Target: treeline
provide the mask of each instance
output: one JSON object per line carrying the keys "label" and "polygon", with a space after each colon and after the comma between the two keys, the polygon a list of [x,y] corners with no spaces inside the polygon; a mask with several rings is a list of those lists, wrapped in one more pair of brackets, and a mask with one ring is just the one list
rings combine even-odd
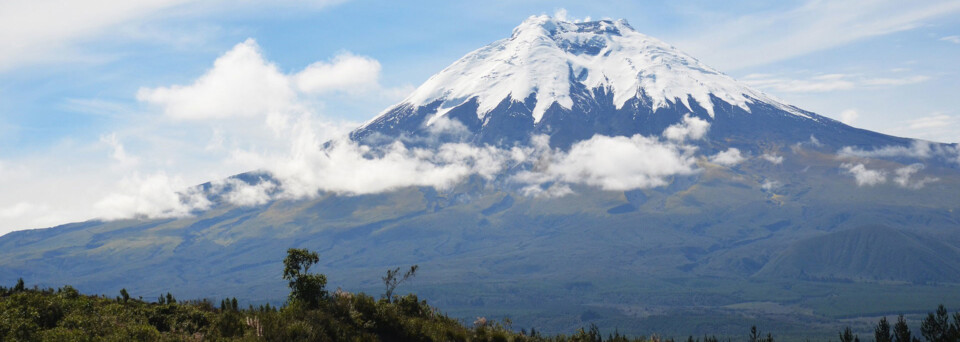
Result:
{"label": "treeline", "polygon": [[[534,329],[515,331],[509,319],[496,321],[479,318],[469,325],[447,316],[412,294],[399,296],[393,294],[397,287],[416,275],[417,267],[389,270],[383,278],[384,294],[378,298],[362,293],[351,293],[338,290],[331,293],[326,288],[327,278],[322,274],[308,272],[320,259],[317,254],[304,249],[290,249],[285,259],[283,276],[291,290],[288,300],[282,307],[267,305],[240,307],[236,298],[224,299],[217,306],[209,300],[178,301],[170,292],[152,301],[131,297],[124,288],[117,297],[83,295],[69,285],[56,289],[27,288],[21,278],[12,288],[0,287],[0,341],[320,341],[598,341],[623,342],[638,341],[667,342],[673,339],[626,337],[616,332],[603,335],[595,325],[580,329],[570,335],[545,336]],[[960,313],[954,314],[951,321],[942,305],[936,312],[930,314],[921,326],[921,335],[929,342],[959,341]],[[876,341],[914,342],[919,340],[912,336],[901,315],[892,329],[884,317],[876,327]],[[772,334],[763,335],[754,327],[746,338],[752,342],[774,342]],[[848,328],[838,336],[844,342],[860,340]],[[705,336],[701,338],[688,337],[689,342],[720,342],[716,337]]]}
{"label": "treeline", "polygon": [[[934,313],[930,313],[922,320],[920,328],[921,334],[926,342],[960,342],[960,312],[955,313],[950,317],[945,306],[941,304]],[[886,317],[881,318],[874,329],[874,341],[879,342],[920,342],[921,340],[914,336],[906,322],[903,315],[901,313],[892,328]],[[860,342],[859,336],[854,334],[851,329],[848,327],[839,333],[839,338],[841,342]]]}

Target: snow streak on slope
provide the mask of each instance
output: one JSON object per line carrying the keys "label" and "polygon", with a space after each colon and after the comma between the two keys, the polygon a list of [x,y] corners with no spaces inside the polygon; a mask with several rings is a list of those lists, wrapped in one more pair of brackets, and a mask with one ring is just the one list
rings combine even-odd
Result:
{"label": "snow streak on slope", "polygon": [[520,102],[535,93],[536,105],[532,112],[535,122],[539,122],[548,108],[554,103],[568,109],[574,104],[570,94],[571,82],[580,82],[589,89],[602,88],[613,94],[615,104],[619,109],[630,99],[639,98],[655,110],[679,102],[691,110],[690,98],[714,116],[712,97],[749,111],[748,103],[762,101],[801,116],[807,115],[779,101],[739,83],[665,43],[637,32],[624,21],[567,22],[544,16],[532,16],[514,30],[512,36],[470,53],[424,83],[401,104],[419,107],[438,101],[442,102],[434,119],[475,96],[479,101],[478,115],[481,119],[507,97]]}

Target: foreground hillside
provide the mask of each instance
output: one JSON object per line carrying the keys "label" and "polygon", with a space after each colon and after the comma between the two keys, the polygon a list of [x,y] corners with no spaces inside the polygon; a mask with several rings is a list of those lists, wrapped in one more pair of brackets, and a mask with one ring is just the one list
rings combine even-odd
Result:
{"label": "foreground hillside", "polygon": [[[401,296],[391,295],[397,287],[416,274],[416,265],[404,274],[399,269],[391,270],[382,279],[387,292],[378,300],[367,294],[345,292],[339,289],[331,294],[326,291],[326,275],[309,272],[309,268],[319,261],[317,254],[304,249],[290,249],[284,263],[283,278],[289,281],[290,294],[287,302],[280,308],[266,305],[241,309],[236,298],[222,300],[217,307],[207,299],[179,302],[170,292],[153,302],[132,298],[124,288],[116,298],[83,295],[70,285],[55,289],[27,288],[21,278],[13,288],[0,287],[0,340],[21,341],[77,341],[92,340],[125,341],[187,340],[312,341],[635,341],[647,341],[647,338],[628,338],[616,333],[603,336],[595,325],[588,329],[579,329],[572,335],[544,336],[532,329],[515,331],[509,318],[500,322],[479,318],[470,326],[449,317],[412,294]],[[921,335],[929,342],[954,342],[960,340],[960,313],[955,313],[951,320],[942,304],[935,313],[930,313],[921,324]],[[874,328],[875,341],[919,342],[911,334],[910,329],[901,315],[893,327],[884,317]],[[773,334],[763,336],[754,326],[746,336],[752,342],[774,342]],[[859,337],[847,328],[837,336],[844,342],[859,341]],[[719,341],[716,337],[705,336],[702,341]],[[656,334],[649,341],[661,341]]]}
{"label": "foreground hillside", "polygon": [[[378,300],[364,293],[350,293],[339,290],[331,294],[326,291],[326,275],[308,272],[310,267],[320,261],[317,254],[304,249],[290,249],[284,261],[284,276],[291,290],[288,302],[280,308],[264,305],[241,309],[236,298],[222,300],[217,308],[207,299],[180,302],[171,294],[161,295],[154,303],[132,298],[124,288],[116,298],[83,295],[70,285],[55,289],[26,288],[22,279],[11,289],[0,287],[0,341],[81,341],[88,340],[133,341],[178,340],[325,341],[589,341],[603,340],[595,326],[588,331],[581,329],[571,336],[544,337],[535,331],[512,331],[510,319],[497,322],[479,318],[469,327],[421,301],[416,295],[396,296],[391,294],[397,286],[415,275],[416,265],[404,274],[398,269],[390,271],[382,278],[387,292]],[[616,334],[607,336],[607,341],[631,341]]]}

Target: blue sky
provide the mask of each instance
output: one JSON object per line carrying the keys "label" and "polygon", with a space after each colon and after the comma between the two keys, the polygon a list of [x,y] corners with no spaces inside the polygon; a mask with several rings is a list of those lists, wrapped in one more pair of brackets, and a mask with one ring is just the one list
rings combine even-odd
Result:
{"label": "blue sky", "polygon": [[[174,0],[61,2],[52,0],[18,1],[0,3],[0,232],[53,225],[105,215],[109,204],[136,197],[134,207],[148,206],[164,198],[138,198],[153,188],[177,188],[257,168],[264,154],[281,153],[289,144],[278,130],[291,122],[308,120],[320,137],[334,137],[402,99],[407,92],[466,53],[506,36],[529,15],[565,13],[572,18],[625,18],[639,31],[672,44],[715,68],[797,106],[865,128],[896,135],[946,142],[960,142],[960,7],[960,1],[694,1],[681,3],[673,1],[497,1],[469,2],[327,1],[206,1]],[[293,111],[296,116],[236,116],[177,117],[172,108],[210,104],[175,100],[181,94],[204,94],[203,99],[224,95],[215,88],[196,86],[228,56],[236,57],[238,80],[285,79],[300,85],[276,96],[278,103],[220,100],[240,110]],[[307,70],[328,73],[321,84]],[[296,99],[294,107],[283,99]]]}

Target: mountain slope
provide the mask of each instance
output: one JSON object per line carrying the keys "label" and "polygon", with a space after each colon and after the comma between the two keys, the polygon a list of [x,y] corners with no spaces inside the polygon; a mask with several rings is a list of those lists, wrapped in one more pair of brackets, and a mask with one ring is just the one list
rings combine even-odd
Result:
{"label": "mountain slope", "polygon": [[907,281],[916,283],[935,282],[957,282],[955,275],[960,274],[960,248],[951,245],[939,240],[902,232],[883,226],[865,226],[841,231],[797,242],[768,263],[758,272],[758,276],[773,276],[785,278],[807,278],[837,280]]}

